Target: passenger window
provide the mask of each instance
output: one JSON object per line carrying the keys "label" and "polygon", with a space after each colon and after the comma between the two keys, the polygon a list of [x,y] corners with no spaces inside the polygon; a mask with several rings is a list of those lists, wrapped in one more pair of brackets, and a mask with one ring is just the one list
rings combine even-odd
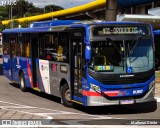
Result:
{"label": "passenger window", "polygon": [[42,35],[40,39],[39,50],[39,57],[40,59],[56,61],[63,62],[69,62],[69,35],[70,34],[62,32],[64,33],[51,33],[43,34],[43,37]]}
{"label": "passenger window", "polygon": [[57,48],[57,61],[65,62],[69,62],[69,34],[67,33],[61,33],[58,37],[58,41],[57,45],[58,43]]}
{"label": "passenger window", "polygon": [[22,51],[24,49],[24,53],[22,52],[22,56],[24,54],[24,56],[30,58],[31,57],[30,53],[31,55],[30,42],[30,36],[27,34],[26,33],[23,37],[25,38],[23,40],[25,41],[22,41]]}
{"label": "passenger window", "polygon": [[5,37],[7,36],[3,35],[5,36],[2,38],[4,38],[3,47],[3,54],[6,55],[10,54],[9,48],[10,49],[9,39]]}
{"label": "passenger window", "polygon": [[53,33],[52,34],[48,33],[49,34],[42,34],[44,35],[40,38],[39,51],[39,57],[40,59],[51,60],[55,60],[55,57],[57,52],[55,48],[56,48],[55,40],[54,36],[55,37]]}

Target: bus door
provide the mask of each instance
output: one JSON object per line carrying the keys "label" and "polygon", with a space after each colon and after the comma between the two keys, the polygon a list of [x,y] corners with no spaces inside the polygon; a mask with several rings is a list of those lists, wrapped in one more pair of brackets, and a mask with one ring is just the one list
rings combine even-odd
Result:
{"label": "bus door", "polygon": [[9,42],[10,40],[10,75],[12,80],[16,80],[17,79],[16,74],[17,76],[16,72],[17,70],[16,66],[17,64],[16,53],[17,52],[16,49],[17,51],[16,44],[16,39],[14,38],[10,38]]}
{"label": "bus door", "polygon": [[70,52],[70,59],[71,57],[70,61],[71,69],[70,67],[71,71],[71,93],[75,96],[82,97],[82,40],[80,39],[75,39],[77,40],[71,39]]}
{"label": "bus door", "polygon": [[9,79],[13,80],[13,41],[15,41],[11,38],[9,39],[10,45],[10,66],[9,75]]}
{"label": "bus door", "polygon": [[33,85],[34,87],[38,87],[37,82],[37,74],[36,67],[37,69],[36,62],[36,58],[38,58],[38,37],[36,38],[37,37],[33,37],[35,38],[31,37],[31,63],[32,67],[31,65],[32,69],[32,75]]}

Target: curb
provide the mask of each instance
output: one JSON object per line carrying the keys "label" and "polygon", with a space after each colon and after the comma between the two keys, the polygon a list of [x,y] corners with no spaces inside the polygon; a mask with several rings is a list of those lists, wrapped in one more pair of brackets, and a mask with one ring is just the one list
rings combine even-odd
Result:
{"label": "curb", "polygon": [[158,101],[156,102],[160,102],[160,97],[155,97],[155,99]]}

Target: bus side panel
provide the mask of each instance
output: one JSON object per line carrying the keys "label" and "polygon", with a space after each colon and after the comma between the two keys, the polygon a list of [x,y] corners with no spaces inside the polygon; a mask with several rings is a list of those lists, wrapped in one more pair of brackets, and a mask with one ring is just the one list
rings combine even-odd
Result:
{"label": "bus side panel", "polygon": [[[69,69],[69,65],[67,63],[63,63],[51,61],[39,59],[36,59],[36,87],[42,91],[43,92],[48,93],[46,94],[51,94],[55,96],[60,97],[60,93],[59,86],[60,88],[60,83],[62,79],[66,81],[69,86],[70,86],[70,80],[69,75],[70,77]],[[64,71],[60,70],[63,68]]]}
{"label": "bus side panel", "polygon": [[10,55],[3,55],[3,69],[4,77],[5,75],[8,79],[12,80],[11,71],[10,59]]}
{"label": "bus side panel", "polygon": [[70,86],[70,67],[68,63],[57,62],[51,61],[50,60],[50,64],[49,68],[50,66],[50,72],[49,70],[50,76],[50,82],[51,94],[55,96],[60,97],[60,88],[61,84],[60,86],[62,80],[66,82],[65,84],[68,84],[69,88]]}
{"label": "bus side panel", "polygon": [[12,65],[13,79],[14,81],[19,82],[19,71],[20,67],[19,62],[19,57],[15,57],[17,58],[13,58],[12,61]]}
{"label": "bus side panel", "polygon": [[[60,97],[60,84],[61,80],[65,80],[70,87],[70,80],[69,75],[70,77],[69,69],[69,65],[66,63],[57,62],[45,60],[37,60],[39,59],[36,60],[37,74],[36,73],[37,78],[38,86],[40,90],[46,93],[51,94],[55,96]],[[64,68],[63,69],[63,70],[60,69]]]}
{"label": "bus side panel", "polygon": [[36,58],[36,87],[37,87],[43,92],[50,94],[50,90],[49,79],[49,62],[45,60],[41,60]]}
{"label": "bus side panel", "polygon": [[60,97],[60,93],[59,95],[60,90],[59,89],[60,81],[62,78],[61,79],[62,75],[61,77],[58,75],[60,71],[59,68],[60,70],[59,63],[60,62],[55,62],[51,61],[50,64],[50,78],[51,90],[51,94],[56,96]]}
{"label": "bus side panel", "polygon": [[[59,89],[61,80],[63,79],[67,82],[68,86],[70,84],[69,80],[70,82],[69,75],[70,77],[69,72],[69,65],[65,63],[56,62],[52,61],[37,59],[36,60],[36,69],[37,67],[36,71],[37,83],[39,89],[43,92],[48,93],[46,94],[51,94],[55,96],[60,97],[60,91]],[[65,71],[61,71],[62,65],[64,69],[65,67],[66,69]]]}
{"label": "bus side panel", "polygon": [[25,78],[26,86],[30,88],[33,88],[32,73],[31,66],[31,59],[25,58],[21,59],[21,63],[20,61],[22,67],[23,73],[24,71]]}

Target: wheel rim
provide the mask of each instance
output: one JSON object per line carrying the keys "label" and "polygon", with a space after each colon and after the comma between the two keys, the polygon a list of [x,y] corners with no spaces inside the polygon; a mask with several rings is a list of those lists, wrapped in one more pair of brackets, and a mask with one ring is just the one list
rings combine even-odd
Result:
{"label": "wheel rim", "polygon": [[65,93],[65,98],[68,102],[69,101],[71,100],[70,95],[70,90],[68,88],[67,91]]}
{"label": "wheel rim", "polygon": [[20,83],[21,81],[21,88],[24,88],[24,81],[22,77]]}

